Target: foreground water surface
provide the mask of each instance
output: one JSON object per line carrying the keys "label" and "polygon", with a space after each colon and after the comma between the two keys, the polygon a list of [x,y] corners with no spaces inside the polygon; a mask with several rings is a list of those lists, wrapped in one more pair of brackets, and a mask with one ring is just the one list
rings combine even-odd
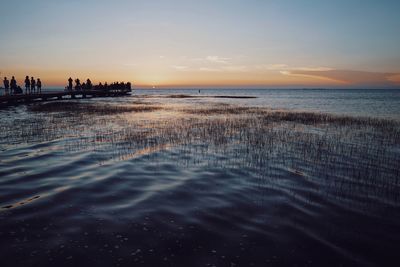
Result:
{"label": "foreground water surface", "polygon": [[[373,116],[365,116],[366,111],[336,112],[332,115],[290,106],[285,108],[284,104],[269,105],[261,101],[263,95],[255,99],[215,98],[192,92],[197,97],[178,96],[139,93],[140,97],[57,102],[14,107],[1,110],[0,143],[0,250],[3,266],[71,266],[92,264],[98,266],[306,266],[397,266],[400,234],[400,128],[396,108],[391,103],[396,103],[398,92],[391,91],[393,100]],[[208,96],[229,95],[222,91]]]}

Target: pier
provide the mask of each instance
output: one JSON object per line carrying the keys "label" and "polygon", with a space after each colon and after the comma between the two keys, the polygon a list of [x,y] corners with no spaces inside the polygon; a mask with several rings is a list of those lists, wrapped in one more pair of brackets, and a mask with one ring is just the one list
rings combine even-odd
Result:
{"label": "pier", "polygon": [[0,107],[23,104],[55,100],[69,100],[90,98],[105,97],[117,97],[126,96],[130,95],[131,89],[122,89],[118,90],[89,90],[75,91],[47,92],[32,94],[26,94],[4,95],[0,96]]}

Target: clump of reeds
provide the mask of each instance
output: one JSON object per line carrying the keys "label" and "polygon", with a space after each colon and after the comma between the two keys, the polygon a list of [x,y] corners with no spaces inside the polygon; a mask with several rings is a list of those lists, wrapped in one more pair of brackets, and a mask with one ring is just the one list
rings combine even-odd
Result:
{"label": "clump of reeds", "polygon": [[138,97],[143,98],[169,98],[173,99],[178,98],[176,99],[183,98],[181,99],[188,98],[214,98],[233,99],[252,99],[257,98],[256,96],[236,95],[196,95],[176,94],[171,94],[169,95],[142,95]]}
{"label": "clump of reeds", "polygon": [[223,105],[220,105],[216,106],[201,108],[185,108],[180,111],[190,114],[199,115],[213,115],[236,114],[240,115],[247,114],[253,114],[259,112],[260,112],[260,110],[256,108],[250,107],[235,107]]}
{"label": "clump of reeds", "polygon": [[192,98],[195,96],[180,94],[175,94],[173,95],[169,95],[163,96],[166,98]]}
{"label": "clump of reeds", "polygon": [[258,98],[254,96],[245,96],[227,95],[190,95],[178,94],[174,94],[172,95],[167,95],[163,97],[168,98],[221,98],[230,99],[228,98],[235,99],[249,99]]}
{"label": "clump of reeds", "polygon": [[107,104],[92,103],[74,102],[51,102],[43,104],[29,106],[29,110],[37,112],[68,112],[89,114],[108,115],[112,115],[121,113],[134,112],[150,112],[161,109],[161,107],[157,106],[139,104],[127,106],[123,106]]}
{"label": "clump of reeds", "polygon": [[180,111],[190,114],[203,115],[222,115],[227,114],[250,115],[260,116],[266,122],[294,122],[308,125],[319,124],[324,124],[339,125],[343,126],[347,125],[356,126],[369,126],[383,128],[386,130],[392,131],[400,126],[399,122],[386,119],[363,117],[341,116],[331,114],[310,112],[306,112],[274,110],[265,108],[233,106],[227,106],[191,108],[185,108]]}

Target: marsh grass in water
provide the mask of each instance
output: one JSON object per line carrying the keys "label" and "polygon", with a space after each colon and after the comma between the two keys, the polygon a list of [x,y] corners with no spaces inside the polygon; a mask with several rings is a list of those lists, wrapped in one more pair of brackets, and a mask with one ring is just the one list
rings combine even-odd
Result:
{"label": "marsh grass in water", "polygon": [[128,106],[123,106],[108,104],[102,104],[75,102],[66,101],[62,102],[49,102],[44,104],[40,104],[29,106],[29,110],[37,112],[74,112],[87,114],[92,115],[92,114],[101,115],[111,115],[129,112],[149,112],[154,111],[160,109],[160,107],[156,106],[145,105],[145,104],[138,102],[134,105]]}
{"label": "marsh grass in water", "polygon": [[[207,155],[217,153],[225,155],[227,159],[221,165],[237,168],[250,168],[262,179],[267,181],[275,176],[270,171],[275,168],[284,168],[320,184],[323,190],[333,190],[337,195],[345,192],[331,185],[337,184],[350,186],[355,190],[348,194],[353,198],[357,196],[364,201],[368,199],[372,200],[377,196],[370,193],[384,190],[395,199],[377,198],[378,201],[397,202],[400,172],[399,161],[400,129],[399,122],[381,119],[362,118],[315,113],[274,110],[262,108],[213,105],[204,108],[176,107],[176,112],[186,114],[188,116],[165,118],[150,117],[146,120],[125,120],[126,116],[134,116],[137,111],[150,112],[162,110],[163,106],[156,106],[137,104],[129,106],[101,105],[73,102],[54,102],[43,105],[31,106],[30,109],[39,113],[29,120],[21,120],[14,124],[1,126],[1,139],[10,144],[64,138],[69,138],[65,143],[66,150],[80,150],[105,151],[104,155],[98,154],[99,161],[105,164],[139,155],[143,155],[143,151],[158,151],[167,148],[189,152],[206,159]],[[57,112],[73,112],[74,116],[64,116]],[[325,188],[325,182],[329,182],[329,189]],[[172,107],[163,107],[169,111]]]}
{"label": "marsh grass in water", "polygon": [[161,98],[159,97],[166,98],[178,99],[193,98],[205,98],[203,99],[212,98],[233,99],[254,99],[258,97],[252,96],[245,96],[225,95],[196,95],[176,94],[169,94],[167,95],[143,95],[140,97],[145,98]]}

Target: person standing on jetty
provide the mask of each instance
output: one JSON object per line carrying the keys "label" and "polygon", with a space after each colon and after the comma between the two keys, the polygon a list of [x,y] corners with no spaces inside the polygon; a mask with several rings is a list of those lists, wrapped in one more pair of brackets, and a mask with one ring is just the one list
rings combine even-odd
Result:
{"label": "person standing on jetty", "polygon": [[10,82],[11,92],[11,94],[14,94],[17,87],[17,83],[14,76],[12,76],[12,78]]}
{"label": "person standing on jetty", "polygon": [[31,85],[31,93],[35,93],[36,83],[35,79],[33,78],[35,77],[31,77],[31,83],[30,81]]}
{"label": "person standing on jetty", "polygon": [[75,89],[76,91],[80,91],[81,90],[81,86],[80,79],[77,78],[75,81],[76,85],[75,84]]}
{"label": "person standing on jetty", "polygon": [[8,95],[9,93],[9,87],[10,85],[8,79],[7,81],[7,77],[4,77],[3,83],[5,88],[5,95]]}
{"label": "person standing on jetty", "polygon": [[37,84],[37,92],[40,93],[41,93],[42,84],[40,78],[38,78],[37,81],[36,86]]}
{"label": "person standing on jetty", "polygon": [[70,77],[68,80],[68,90],[71,91],[72,91],[73,85],[73,79]]}
{"label": "person standing on jetty", "polygon": [[25,94],[28,94],[28,90],[30,93],[30,83],[29,76],[26,76],[25,81]]}
{"label": "person standing on jetty", "polygon": [[92,86],[93,87],[90,79],[87,79],[86,85],[86,89],[88,90],[92,90]]}

